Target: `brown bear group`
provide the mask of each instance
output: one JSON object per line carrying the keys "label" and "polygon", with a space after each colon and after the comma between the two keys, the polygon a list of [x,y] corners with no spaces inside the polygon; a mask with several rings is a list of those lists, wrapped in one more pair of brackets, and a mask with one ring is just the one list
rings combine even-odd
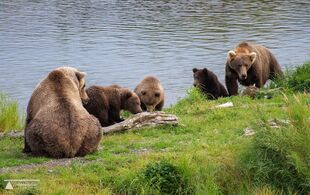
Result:
{"label": "brown bear group", "polygon": [[85,90],[89,98],[89,102],[84,105],[88,112],[98,118],[100,122],[103,127],[111,125],[123,121],[120,116],[120,111],[125,110],[131,112],[132,114],[136,114],[142,112],[140,105],[140,100],[138,96],[133,92],[128,89],[116,85],[106,87],[98,86],[92,86]]}
{"label": "brown bear group", "polygon": [[157,111],[161,111],[164,105],[164,90],[160,82],[156,77],[152,76],[147,76],[138,84],[134,91],[139,97],[139,98],[141,102],[141,106],[144,111],[148,111],[151,112],[155,110]]}
{"label": "brown bear group", "polygon": [[264,86],[264,85],[268,79],[274,79],[278,77],[283,75],[281,68],[276,59],[274,55],[265,47],[260,45],[252,44],[246,42],[242,42],[236,46],[235,49],[228,52],[226,65],[225,72],[225,79],[226,85],[229,95],[236,95],[238,92],[238,85],[237,80],[241,85],[247,86],[254,85],[259,88]]}
{"label": "brown bear group", "polygon": [[201,69],[194,68],[193,70],[194,84],[193,82],[194,87],[198,87],[203,94],[206,95],[207,98],[213,100],[213,99],[217,99],[220,97],[226,97],[229,95],[228,94],[225,88],[219,81],[217,77],[213,72],[208,70],[207,68]]}
{"label": "brown bear group", "polygon": [[[133,92],[130,90],[117,85],[112,85],[107,87],[99,86],[92,86],[85,90],[85,73],[71,67],[62,67],[54,70],[37,85],[30,99],[27,109],[27,113],[26,124],[24,134],[25,144],[23,152],[39,156],[48,156],[56,158],[71,158],[77,156],[83,156],[89,153],[96,151],[102,135],[102,131],[101,126],[105,127],[122,121],[120,114],[120,110],[126,110],[134,114],[144,111],[161,111],[164,105],[164,90],[158,78],[151,76],[147,76],[138,84]],[[202,69],[193,68],[194,86],[199,88],[209,99],[215,99],[238,94],[238,80],[241,85],[249,86],[254,85],[258,88],[262,87],[268,79],[274,79],[279,76],[283,75],[281,68],[274,56],[266,47],[245,42],[241,42],[232,50],[228,52],[227,60],[225,70],[225,80],[228,93],[215,74],[206,68]]]}
{"label": "brown bear group", "polygon": [[96,150],[102,136],[101,127],[99,121],[93,116],[89,114],[82,104],[87,103],[88,97],[85,91],[85,73],[81,72],[74,68],[68,67],[60,67],[49,73],[47,77],[40,82],[35,89],[30,99],[27,109],[26,127],[24,132],[25,146],[23,152],[30,153],[36,156],[48,156],[56,158],[71,158],[77,156],[83,156]]}

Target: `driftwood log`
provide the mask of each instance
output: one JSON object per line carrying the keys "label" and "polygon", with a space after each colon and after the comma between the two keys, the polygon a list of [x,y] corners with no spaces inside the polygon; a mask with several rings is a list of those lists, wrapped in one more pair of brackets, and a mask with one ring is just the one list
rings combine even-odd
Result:
{"label": "driftwood log", "polygon": [[[122,122],[106,127],[103,127],[102,130],[103,134],[107,134],[122,131],[137,129],[148,126],[152,126],[152,127],[164,125],[178,125],[178,119],[175,115],[169,114],[167,114],[163,112],[154,112],[150,113],[148,112],[144,112],[134,115],[127,119]],[[0,138],[3,137],[23,137],[24,133],[23,131],[10,131],[12,132],[4,133],[0,134]]]}
{"label": "driftwood log", "polygon": [[178,123],[178,119],[175,115],[169,114],[167,114],[163,112],[154,112],[150,113],[148,112],[144,112],[142,113],[136,114],[122,122],[106,127],[102,127],[103,134],[113,133],[115,132],[127,130],[138,129],[147,126],[153,126],[151,127],[162,125],[177,125]]}

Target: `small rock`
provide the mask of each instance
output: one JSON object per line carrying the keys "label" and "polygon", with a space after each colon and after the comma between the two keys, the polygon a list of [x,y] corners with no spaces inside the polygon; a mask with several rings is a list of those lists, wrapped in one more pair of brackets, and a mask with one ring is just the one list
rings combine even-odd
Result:
{"label": "small rock", "polygon": [[244,130],[244,132],[243,136],[251,136],[255,134],[254,130],[252,128],[248,127]]}
{"label": "small rock", "polygon": [[250,86],[246,88],[242,91],[241,96],[248,96],[252,98],[255,98],[257,93],[259,90],[255,85],[251,86]]}
{"label": "small rock", "polygon": [[226,102],[226,103],[215,106],[215,108],[220,108],[233,107],[233,103],[231,102]]}
{"label": "small rock", "polygon": [[270,119],[272,120],[268,120],[268,123],[270,127],[275,128],[280,128],[282,126],[286,126],[290,124],[290,121],[289,120],[275,119]]}

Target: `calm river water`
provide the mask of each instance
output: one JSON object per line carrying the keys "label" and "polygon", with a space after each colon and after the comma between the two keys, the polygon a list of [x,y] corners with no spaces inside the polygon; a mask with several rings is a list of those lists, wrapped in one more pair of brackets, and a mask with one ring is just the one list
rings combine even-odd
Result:
{"label": "calm river water", "polygon": [[229,1],[159,0],[153,1],[133,0],[129,1],[105,0],[1,0],[0,7],[0,90],[19,101],[23,113],[35,85],[49,72],[56,67],[67,65],[76,67],[88,73],[87,84],[108,85],[116,83],[133,89],[145,75],[154,75],[159,77],[166,91],[166,107],[174,103],[186,94],[186,89],[192,86],[192,67],[207,67],[218,75],[222,82],[224,78],[224,67],[227,51],[235,46],[239,41],[244,40],[252,41],[269,47],[283,67],[291,67],[302,63],[310,59],[310,1]]}

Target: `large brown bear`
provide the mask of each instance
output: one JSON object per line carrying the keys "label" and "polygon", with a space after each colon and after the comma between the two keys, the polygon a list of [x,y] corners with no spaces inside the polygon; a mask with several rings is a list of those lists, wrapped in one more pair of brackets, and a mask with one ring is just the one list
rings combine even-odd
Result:
{"label": "large brown bear", "polygon": [[102,136],[101,126],[99,122],[94,116],[90,115],[84,107],[82,102],[87,103],[88,97],[85,91],[85,73],[81,72],[74,68],[68,67],[62,67],[56,69],[49,73],[47,77],[40,82],[35,89],[32,95],[27,108],[27,114],[25,132],[25,143],[24,152],[39,156],[48,156],[56,158],[69,158],[77,156],[83,156],[96,150]]}
{"label": "large brown bear", "polygon": [[164,90],[159,80],[155,77],[151,76],[147,76],[137,85],[134,91],[139,97],[140,98],[142,110],[151,112],[155,110],[157,111],[161,111],[164,105]]}
{"label": "large brown bear", "polygon": [[217,77],[213,72],[208,70],[207,68],[201,69],[193,68],[193,70],[194,84],[193,82],[194,87],[198,87],[202,93],[206,95],[208,99],[214,100],[212,99],[217,99],[220,97],[226,97],[229,95],[228,94],[225,88],[220,82]]}
{"label": "large brown bear", "polygon": [[108,87],[96,86],[92,86],[87,89],[86,92],[89,98],[90,98],[88,103],[84,105],[88,112],[98,118],[100,122],[103,127],[111,125],[123,121],[120,116],[120,110],[126,110],[132,113],[132,114],[136,114],[142,112],[140,105],[140,101],[138,96],[133,92],[128,89],[121,87],[117,85],[113,85]]}
{"label": "large brown bear", "polygon": [[238,88],[237,79],[241,85],[247,86],[254,85],[259,88],[265,84],[268,79],[273,79],[277,77],[283,75],[281,68],[276,59],[274,55],[265,47],[260,45],[252,44],[245,42],[241,42],[243,43],[238,44],[235,49],[228,52],[225,73],[225,80],[227,89],[230,95],[236,95],[238,92]]}

